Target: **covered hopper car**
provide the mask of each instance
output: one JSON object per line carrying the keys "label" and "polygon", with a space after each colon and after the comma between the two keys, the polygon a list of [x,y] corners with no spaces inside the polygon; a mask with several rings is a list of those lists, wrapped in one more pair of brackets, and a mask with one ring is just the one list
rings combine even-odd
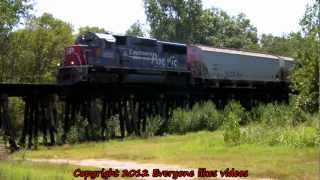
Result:
{"label": "covered hopper car", "polygon": [[294,63],[293,59],[291,58],[259,53],[247,52],[236,50],[207,47],[200,45],[190,45],[188,48],[187,62],[193,79],[197,79],[200,81],[204,80],[208,83],[214,84],[215,83],[231,83],[253,85],[264,83],[288,83],[289,79],[288,78],[290,69],[293,67]]}
{"label": "covered hopper car", "polygon": [[283,57],[265,54],[226,49],[215,48],[198,45],[189,45],[160,41],[154,39],[137,37],[113,35],[106,33],[96,33],[88,32],[78,37],[75,44],[70,47],[66,48],[65,57],[59,69],[57,78],[59,84],[72,84],[81,82],[98,83],[145,84],[166,84],[180,86],[219,86],[228,84],[254,86],[263,83],[288,84],[288,74],[294,63],[293,59],[287,57]]}

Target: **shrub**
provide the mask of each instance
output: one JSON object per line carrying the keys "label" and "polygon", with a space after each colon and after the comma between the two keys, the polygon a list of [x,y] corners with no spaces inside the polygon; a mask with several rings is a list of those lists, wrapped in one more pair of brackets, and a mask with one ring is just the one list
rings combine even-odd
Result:
{"label": "shrub", "polygon": [[10,112],[10,116],[13,128],[18,131],[22,129],[23,125],[23,121],[24,107],[24,103],[22,99],[23,98],[15,97],[10,97],[9,100],[9,107],[8,107]]}
{"label": "shrub", "polygon": [[74,126],[73,125],[70,129],[70,130],[67,135],[67,140],[66,138],[67,143],[74,144],[78,142],[79,142],[79,138],[78,129]]}
{"label": "shrub", "polygon": [[68,133],[67,132],[66,142],[72,144],[74,144],[80,142],[85,141],[87,137],[85,132],[87,127],[88,127],[88,121],[86,120],[81,119],[78,115],[76,119],[75,125],[71,126]]}
{"label": "shrub", "polygon": [[190,126],[192,131],[205,130],[211,130],[209,131],[216,130],[221,124],[221,116],[219,112],[217,110],[214,104],[210,101],[207,102],[203,104],[195,104],[192,109],[191,112],[191,118],[190,120],[191,124]]}
{"label": "shrub", "polygon": [[106,139],[113,138],[116,136],[116,132],[120,132],[119,117],[118,113],[117,115],[112,116],[108,119],[107,120],[106,125],[107,123],[106,133],[105,135]]}
{"label": "shrub", "polygon": [[143,135],[145,137],[150,136],[154,136],[158,131],[160,127],[163,122],[163,119],[159,116],[153,116],[151,117],[147,117],[146,124],[146,130]]}
{"label": "shrub", "polygon": [[245,110],[240,103],[241,102],[235,101],[230,101],[226,106],[224,109],[224,114],[226,115],[231,112],[235,114],[239,119],[239,123],[243,122],[248,121],[247,119],[247,115]]}
{"label": "shrub", "polygon": [[259,123],[260,124],[253,124],[247,127],[242,128],[241,135],[241,142],[246,143],[259,143],[271,145],[281,145],[293,147],[312,147],[319,146],[319,131],[313,126],[307,125],[310,123],[301,124],[297,126],[291,126],[283,127],[279,126],[270,128],[267,124],[263,124]]}
{"label": "shrub", "polygon": [[224,141],[229,144],[239,144],[240,140],[240,130],[239,119],[235,113],[229,112],[231,113],[228,113],[224,123]]}
{"label": "shrub", "polygon": [[189,131],[190,131],[191,127],[191,115],[192,113],[190,111],[182,109],[183,108],[178,108],[173,111],[171,120],[170,120],[168,129],[170,133],[173,133],[184,134]]}
{"label": "shrub", "polygon": [[191,110],[187,110],[185,109],[179,108],[173,111],[171,120],[169,122],[169,132],[172,133],[184,134],[184,133],[192,131],[207,130],[215,130],[221,125],[222,121],[222,119],[220,113],[216,108],[214,104],[210,101],[207,102],[202,104],[197,103],[193,106]]}
{"label": "shrub", "polygon": [[59,146],[60,145],[64,143],[63,134],[63,129],[61,123],[59,123],[57,129],[56,138],[56,142]]}
{"label": "shrub", "polygon": [[274,104],[262,104],[253,109],[251,112],[252,121],[256,121],[264,123],[270,126],[275,125],[273,126],[288,124],[286,123],[287,119],[288,118],[284,117],[288,115],[287,110],[280,105]]}
{"label": "shrub", "polygon": [[241,136],[240,129],[240,125],[239,123],[244,117],[245,112],[243,107],[241,106],[239,102],[233,101],[232,101],[225,107],[224,112],[224,135],[224,141],[228,144],[239,144],[240,140],[240,134]]}

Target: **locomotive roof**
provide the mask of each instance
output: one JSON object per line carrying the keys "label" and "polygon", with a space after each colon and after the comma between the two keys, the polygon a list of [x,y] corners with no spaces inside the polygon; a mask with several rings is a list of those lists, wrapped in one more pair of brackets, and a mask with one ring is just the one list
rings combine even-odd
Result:
{"label": "locomotive roof", "polygon": [[106,33],[94,33],[98,38],[103,39],[109,42],[115,42],[116,40],[113,35]]}
{"label": "locomotive roof", "polygon": [[200,45],[194,45],[204,51],[219,52],[229,54],[233,54],[249,56],[253,56],[266,58],[277,59],[281,59],[289,61],[294,61],[294,59],[289,57],[279,56],[268,54],[259,53],[253,52],[244,51],[231,49],[217,48],[211,47]]}
{"label": "locomotive roof", "polygon": [[[280,56],[269,54],[259,53],[255,52],[243,51],[239,50],[222,48],[218,48],[201,45],[191,45],[197,47],[204,51],[218,52],[222,53],[231,54],[243,55],[247,56],[251,56],[267,58],[274,59],[281,59],[289,61],[294,61],[294,59],[289,57]],[[159,41],[155,39],[151,38],[143,37],[137,37],[122,35],[115,35],[108,33],[100,33],[88,32],[95,35],[99,38],[104,39],[107,41],[111,42],[115,42],[117,37],[131,37],[139,39],[152,40],[159,42],[157,43],[162,43],[162,44],[175,46],[178,48],[183,48],[188,46],[186,44],[171,42],[163,41]]]}

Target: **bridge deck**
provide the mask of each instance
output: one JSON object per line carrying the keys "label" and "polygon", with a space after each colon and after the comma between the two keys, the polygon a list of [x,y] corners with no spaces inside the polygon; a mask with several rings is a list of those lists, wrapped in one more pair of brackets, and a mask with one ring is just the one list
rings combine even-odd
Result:
{"label": "bridge deck", "polygon": [[259,88],[255,87],[239,87],[235,86],[215,87],[206,87],[202,86],[194,87],[182,87],[169,85],[153,84],[87,84],[87,83],[71,85],[47,84],[33,84],[21,83],[17,84],[11,83],[0,83],[0,94],[5,94],[12,97],[13,96],[21,97],[28,96],[40,95],[57,94],[61,96],[104,96],[108,96],[112,97],[117,96],[126,96],[132,94],[143,97],[153,96],[157,96],[160,94],[170,94],[174,95],[187,93],[191,95],[201,94],[224,93],[233,92],[231,93],[258,92],[268,91],[270,90],[279,91],[279,93],[284,93],[280,91],[287,90],[274,87],[270,89],[263,87]]}
{"label": "bridge deck", "polygon": [[9,83],[0,83],[0,93],[4,93],[8,95],[9,96],[26,96],[34,94],[46,94],[57,93],[61,92],[62,86],[55,84],[31,84],[21,83],[17,84]]}

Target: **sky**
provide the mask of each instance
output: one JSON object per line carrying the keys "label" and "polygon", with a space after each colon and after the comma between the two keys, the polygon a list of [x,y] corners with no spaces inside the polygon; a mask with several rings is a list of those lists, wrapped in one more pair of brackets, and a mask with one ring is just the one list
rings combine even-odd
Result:
{"label": "sky", "polygon": [[[37,0],[35,7],[35,13],[38,17],[45,12],[51,13],[55,17],[72,24],[75,30],[82,26],[98,26],[117,34],[123,34],[136,20],[146,25],[146,17],[144,13],[143,0]],[[312,2],[312,0],[203,0],[203,4],[205,8],[217,7],[225,11],[230,15],[234,16],[242,12],[246,14],[246,16],[258,30],[258,34],[271,34],[279,36],[300,30],[299,26],[299,22],[303,15],[307,4]]]}

